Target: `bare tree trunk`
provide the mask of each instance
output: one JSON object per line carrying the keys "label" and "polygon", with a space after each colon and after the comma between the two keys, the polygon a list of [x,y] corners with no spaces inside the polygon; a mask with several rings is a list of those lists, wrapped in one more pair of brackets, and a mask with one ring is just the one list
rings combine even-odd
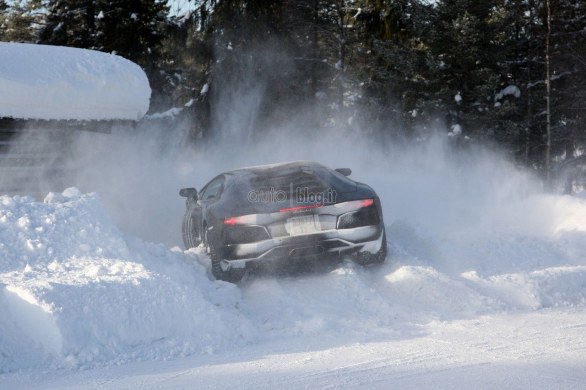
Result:
{"label": "bare tree trunk", "polygon": [[338,82],[339,88],[339,99],[340,109],[342,109],[344,104],[344,75],[346,51],[347,38],[347,34],[345,24],[345,4],[344,0],[337,0],[337,9],[339,28],[339,60],[336,67],[338,71],[339,78]]}
{"label": "bare tree trunk", "polygon": [[[531,153],[531,135],[533,127],[533,101],[531,88],[526,88],[527,110],[527,120],[525,132],[525,163],[529,164]],[[532,65],[533,49],[531,39],[528,44],[528,48],[529,54],[527,60],[527,82],[529,85],[532,81]],[[534,0],[529,0],[528,9],[529,13],[528,28],[529,36],[533,37]]]}
{"label": "bare tree trunk", "polygon": [[545,4],[546,8],[546,19],[547,27],[545,47],[545,59],[546,75],[545,79],[546,91],[546,162],[546,183],[549,187],[551,184],[551,137],[552,139],[551,130],[551,52],[550,42],[551,32],[551,5],[550,0],[546,0]]}
{"label": "bare tree trunk", "polygon": [[316,99],[317,94],[318,90],[317,64],[318,52],[318,34],[319,12],[319,0],[313,0],[312,19],[313,17],[312,30],[311,53],[311,85],[312,99]]}

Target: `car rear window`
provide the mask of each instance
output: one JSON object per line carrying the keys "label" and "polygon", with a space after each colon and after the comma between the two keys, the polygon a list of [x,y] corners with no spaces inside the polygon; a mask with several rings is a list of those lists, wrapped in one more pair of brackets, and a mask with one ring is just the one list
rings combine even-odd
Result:
{"label": "car rear window", "polygon": [[313,173],[299,172],[290,174],[282,175],[267,175],[257,176],[250,179],[249,183],[251,190],[261,192],[274,192],[278,191],[286,195],[288,200],[299,191],[305,190],[313,193],[326,191],[329,187],[324,181]]}

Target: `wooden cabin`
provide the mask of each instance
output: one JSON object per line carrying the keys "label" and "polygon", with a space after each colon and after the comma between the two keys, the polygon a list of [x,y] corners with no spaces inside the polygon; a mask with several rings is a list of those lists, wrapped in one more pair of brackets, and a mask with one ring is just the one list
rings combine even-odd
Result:
{"label": "wooden cabin", "polygon": [[76,169],[69,159],[72,141],[79,132],[92,132],[109,133],[115,125],[135,126],[148,110],[151,91],[146,75],[139,66],[119,56],[90,50],[55,46],[0,42],[0,194],[44,196],[48,191],[60,191],[71,184],[62,179],[70,176],[70,171]]}

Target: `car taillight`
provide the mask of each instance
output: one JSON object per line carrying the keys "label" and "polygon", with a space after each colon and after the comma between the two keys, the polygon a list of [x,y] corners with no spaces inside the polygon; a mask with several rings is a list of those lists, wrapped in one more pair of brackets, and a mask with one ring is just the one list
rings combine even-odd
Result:
{"label": "car taillight", "polygon": [[358,200],[340,203],[334,205],[334,207],[339,208],[346,210],[354,210],[362,208],[371,206],[375,203],[373,199],[361,199],[363,200]]}
{"label": "car taillight", "polygon": [[252,214],[248,214],[250,215],[232,216],[234,217],[225,218],[223,223],[230,226],[237,225],[245,225],[256,224],[257,220],[257,216]]}
{"label": "car taillight", "polygon": [[374,204],[374,200],[372,199],[366,199],[361,201],[360,200],[362,208],[363,207],[368,207]]}
{"label": "car taillight", "polygon": [[244,218],[242,217],[231,217],[225,219],[224,222],[225,225],[235,225],[245,223]]}

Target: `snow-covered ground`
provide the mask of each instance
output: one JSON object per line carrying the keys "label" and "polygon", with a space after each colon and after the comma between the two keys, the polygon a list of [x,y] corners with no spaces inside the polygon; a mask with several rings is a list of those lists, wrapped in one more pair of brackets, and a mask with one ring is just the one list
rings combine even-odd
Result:
{"label": "snow-covered ground", "polygon": [[151,90],[145,73],[138,65],[117,55],[90,50],[66,47],[18,43],[0,42],[0,117],[54,120],[139,120],[149,109]]}
{"label": "snow-covered ground", "polygon": [[198,250],[187,251],[142,241],[117,227],[97,194],[70,188],[61,193],[49,193],[43,203],[27,197],[0,196],[0,388],[7,388],[367,388],[583,388],[586,383],[586,198],[541,193],[530,179],[516,171],[498,172],[508,166],[493,162],[470,165],[429,156],[429,163],[420,157],[409,171],[384,168],[355,171],[356,178],[371,183],[379,192],[384,205],[390,255],[383,267],[363,269],[348,262],[332,270],[283,276],[259,275],[236,285],[215,281],[209,275],[207,255]]}
{"label": "snow-covered ground", "polygon": [[[586,379],[586,197],[546,194],[535,180],[499,156],[480,148],[451,148],[446,138],[405,144],[382,144],[360,132],[341,134],[339,130],[302,133],[292,124],[253,142],[242,126],[255,112],[257,99],[238,98],[226,103],[220,140],[188,152],[181,145],[184,138],[173,129],[116,129],[110,134],[80,134],[68,148],[71,169],[60,179],[78,187],[50,193],[42,200],[0,195],[0,389],[77,388],[381,388],[585,388]],[[207,255],[198,249],[185,252],[178,248],[183,202],[176,194],[180,187],[200,186],[220,172],[242,166],[313,158],[333,167],[351,167],[355,179],[373,185],[383,203],[390,255],[381,267],[361,268],[348,261],[334,269],[291,275],[256,275],[237,285],[212,280]],[[146,113],[151,92],[141,68],[115,55],[77,49],[0,43],[0,116],[52,119],[137,119]]]}

